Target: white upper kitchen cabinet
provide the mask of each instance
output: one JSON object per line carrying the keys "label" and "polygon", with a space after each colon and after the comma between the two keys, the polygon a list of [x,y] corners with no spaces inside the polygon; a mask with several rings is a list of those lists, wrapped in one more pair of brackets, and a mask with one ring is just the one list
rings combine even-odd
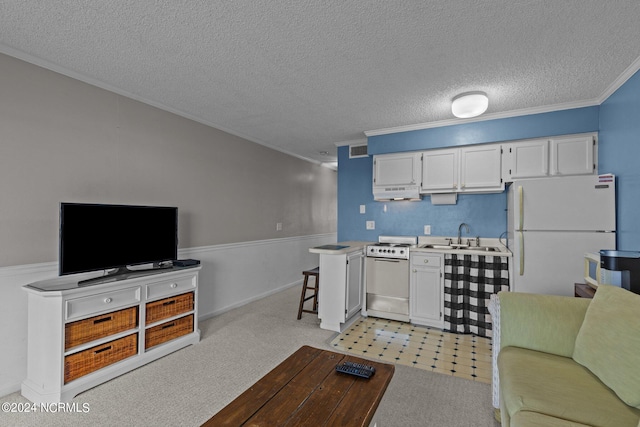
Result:
{"label": "white upper kitchen cabinet", "polygon": [[576,175],[591,174],[595,173],[596,169],[594,158],[596,144],[595,135],[557,138],[550,139],[550,149],[551,153],[550,160],[550,175]]}
{"label": "white upper kitchen cabinet", "polygon": [[539,177],[543,177],[548,175],[549,156],[549,141],[545,139],[538,139],[511,143],[504,145],[504,169],[503,174],[505,180],[512,181],[516,179]]}
{"label": "white upper kitchen cabinet", "polygon": [[587,134],[519,141],[505,144],[503,158],[503,179],[510,182],[517,179],[534,178],[569,175],[585,175],[597,173],[597,143],[595,134]]}
{"label": "white upper kitchen cabinet", "polygon": [[488,145],[481,145],[464,147],[460,149],[460,191],[466,192],[493,191],[504,191],[504,185],[501,174],[501,145],[490,144]]}
{"label": "white upper kitchen cabinet", "polygon": [[373,182],[373,186],[417,185],[420,177],[420,153],[416,152],[410,152],[406,153],[401,153],[374,155]]}
{"label": "white upper kitchen cabinet", "polygon": [[459,179],[459,158],[460,148],[453,149],[431,150],[422,153],[422,184],[420,190],[421,193],[448,193],[457,191]]}
{"label": "white upper kitchen cabinet", "polygon": [[431,150],[423,152],[421,193],[484,192],[501,192],[505,189],[501,177],[501,146],[497,144],[489,144],[485,145],[478,145],[459,148]]}
{"label": "white upper kitchen cabinet", "polygon": [[418,152],[409,152],[407,153],[401,153],[374,155],[373,160],[373,194],[375,200],[414,199],[420,199],[419,189],[419,185],[421,166],[421,154]]}

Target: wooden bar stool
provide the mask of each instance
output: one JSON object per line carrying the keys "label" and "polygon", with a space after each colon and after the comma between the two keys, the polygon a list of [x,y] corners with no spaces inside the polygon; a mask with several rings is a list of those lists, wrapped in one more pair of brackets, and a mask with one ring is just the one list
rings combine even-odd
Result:
{"label": "wooden bar stool", "polygon": [[[303,312],[317,314],[318,299],[319,277],[319,266],[311,270],[307,270],[303,271],[304,279],[302,291],[299,306],[298,314],[297,319],[300,320]],[[313,298],[313,310],[308,310],[303,308],[305,302]],[[315,287],[309,286],[308,281],[310,276],[315,276]],[[312,290],[315,292],[311,295],[307,296],[307,290]]]}

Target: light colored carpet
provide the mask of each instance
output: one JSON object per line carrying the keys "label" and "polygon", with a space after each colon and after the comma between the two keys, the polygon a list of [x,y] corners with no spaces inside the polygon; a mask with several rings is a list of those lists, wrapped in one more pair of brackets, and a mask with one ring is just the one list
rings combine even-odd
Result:
{"label": "light colored carpet", "polygon": [[[296,320],[300,287],[295,287],[200,323],[202,338],[201,343],[181,350],[85,392],[72,400],[81,411],[85,403],[88,412],[28,413],[12,413],[0,412],[0,425],[5,426],[199,426],[301,346],[310,345],[318,348],[331,349],[329,343],[337,334],[319,328],[316,315],[304,314],[301,320]],[[378,409],[378,426],[480,426],[495,427],[500,425],[493,418],[490,385],[432,373],[420,369],[397,365],[395,374]],[[27,400],[17,393],[0,398],[0,402],[27,404]]]}

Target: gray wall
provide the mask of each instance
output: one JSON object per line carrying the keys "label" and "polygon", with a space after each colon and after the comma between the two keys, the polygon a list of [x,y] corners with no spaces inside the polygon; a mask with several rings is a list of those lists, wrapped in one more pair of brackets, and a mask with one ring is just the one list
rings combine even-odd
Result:
{"label": "gray wall", "polygon": [[[63,201],[160,205],[178,206],[180,249],[228,243],[336,232],[337,175],[334,171],[296,158],[201,124],[7,56],[0,54],[0,266],[57,261],[59,203]],[[276,222],[283,222],[283,231],[276,231]]]}

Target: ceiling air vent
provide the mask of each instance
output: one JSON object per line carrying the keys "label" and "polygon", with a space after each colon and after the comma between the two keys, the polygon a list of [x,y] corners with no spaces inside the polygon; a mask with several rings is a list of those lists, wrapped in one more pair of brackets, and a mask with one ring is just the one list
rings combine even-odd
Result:
{"label": "ceiling air vent", "polygon": [[349,158],[359,158],[366,157],[368,156],[367,151],[367,144],[363,144],[361,145],[350,145],[349,148]]}

